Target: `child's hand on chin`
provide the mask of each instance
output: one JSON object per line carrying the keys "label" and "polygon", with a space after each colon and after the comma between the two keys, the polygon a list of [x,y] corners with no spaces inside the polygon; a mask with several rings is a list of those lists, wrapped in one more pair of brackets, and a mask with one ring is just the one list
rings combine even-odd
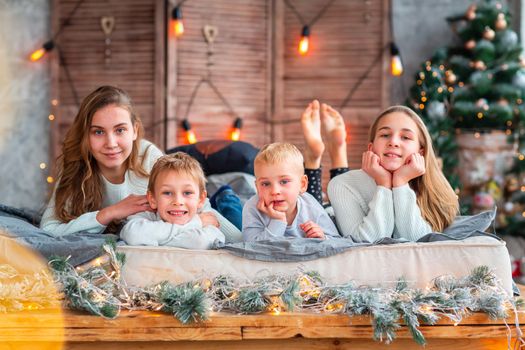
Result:
{"label": "child's hand on chin", "polygon": [[326,238],[324,233],[321,228],[317,224],[312,221],[308,221],[299,225],[300,227],[305,233],[306,238],[317,238],[324,239]]}
{"label": "child's hand on chin", "polygon": [[268,205],[266,205],[264,201],[261,197],[257,205],[257,209],[273,219],[282,221],[287,222],[286,217],[286,213],[274,209],[273,202]]}
{"label": "child's hand on chin", "polygon": [[385,169],[380,163],[380,159],[378,155],[371,151],[367,151],[363,153],[362,160],[362,169],[371,177],[372,177],[378,186],[382,186],[388,188],[392,188],[392,173]]}
{"label": "child's hand on chin", "polygon": [[411,180],[424,174],[425,172],[425,160],[423,156],[418,153],[414,153],[407,158],[405,164],[395,171],[393,175],[393,186],[396,187],[402,186],[406,184]]}

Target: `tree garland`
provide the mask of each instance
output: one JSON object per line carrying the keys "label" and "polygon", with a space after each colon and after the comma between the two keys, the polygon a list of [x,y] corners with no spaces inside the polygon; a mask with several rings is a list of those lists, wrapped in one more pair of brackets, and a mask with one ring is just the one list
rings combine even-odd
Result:
{"label": "tree garland", "polygon": [[[508,294],[492,271],[486,266],[476,267],[469,276],[458,278],[447,275],[434,279],[431,286],[425,289],[410,288],[407,282],[401,278],[393,288],[359,286],[351,282],[341,285],[327,285],[317,272],[301,272],[291,276],[271,275],[250,281],[233,279],[229,276],[221,276],[175,285],[165,282],[144,288],[130,287],[120,280],[120,272],[125,259],[123,254],[115,252],[115,242],[109,242],[103,246],[108,259],[95,261],[103,262],[75,268],[69,263],[67,258],[52,258],[49,263],[64,298],[65,306],[112,319],[118,316],[121,309],[162,311],[171,314],[184,324],[202,321],[208,319],[211,311],[220,311],[238,314],[254,314],[266,312],[276,315],[285,311],[297,311],[315,313],[357,315],[370,314],[375,340],[388,343],[393,341],[402,324],[406,325],[415,341],[423,346],[427,341],[419,328],[421,323],[432,325],[444,316],[457,324],[466,316],[473,312],[484,312],[492,319],[507,319],[509,310],[515,310],[522,305],[521,299],[516,301]],[[516,327],[518,342],[523,343],[518,322]],[[26,290],[25,295],[20,294],[19,298],[31,299]],[[43,275],[35,273],[34,277],[40,280]],[[11,310],[21,310],[20,304]],[[16,293],[11,290],[9,295],[13,297]],[[12,311],[5,307],[1,311]]]}

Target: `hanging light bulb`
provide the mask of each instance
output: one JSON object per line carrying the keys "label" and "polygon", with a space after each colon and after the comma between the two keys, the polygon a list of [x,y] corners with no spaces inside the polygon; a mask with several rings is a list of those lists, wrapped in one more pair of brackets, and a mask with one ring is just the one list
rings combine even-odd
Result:
{"label": "hanging light bulb", "polygon": [[182,13],[180,7],[175,7],[172,12],[172,25],[174,32],[175,36],[177,37],[181,36],[184,32],[184,27]]}
{"label": "hanging light bulb", "polygon": [[397,46],[393,41],[390,48],[391,54],[391,74],[394,76],[399,76],[403,74],[403,67],[399,50]]}
{"label": "hanging light bulb", "polygon": [[185,130],[186,134],[186,139],[189,144],[193,144],[197,142],[197,139],[195,134],[191,129],[191,125],[187,119],[184,119],[182,122],[182,128]]}
{"label": "hanging light bulb", "polygon": [[304,26],[302,29],[301,40],[300,39],[298,50],[301,55],[306,55],[309,49],[309,42],[310,30],[308,26]]}
{"label": "hanging light bulb", "polygon": [[238,118],[236,118],[233,125],[233,129],[231,133],[231,140],[234,141],[239,141],[241,133],[242,124],[242,120],[239,116]]}
{"label": "hanging light bulb", "polygon": [[33,52],[30,56],[30,61],[35,62],[41,59],[46,53],[50,51],[54,48],[54,44],[53,40],[50,40],[43,44],[41,48]]}

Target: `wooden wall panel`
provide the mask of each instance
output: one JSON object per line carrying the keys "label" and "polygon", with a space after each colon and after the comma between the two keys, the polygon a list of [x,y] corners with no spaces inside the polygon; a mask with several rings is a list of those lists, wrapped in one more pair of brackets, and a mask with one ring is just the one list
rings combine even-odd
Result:
{"label": "wooden wall panel", "polygon": [[[179,124],[186,115],[193,89],[202,77],[207,76],[207,54],[208,46],[201,31],[206,24],[218,27],[218,34],[212,46],[212,64],[210,68],[211,80],[236,113],[244,119],[241,139],[259,146],[270,141],[270,125],[266,122],[269,109],[269,70],[272,62],[267,59],[270,46],[268,38],[270,2],[265,0],[250,1],[242,0],[218,1],[210,0],[186,1],[182,7],[185,27],[184,36],[177,38],[170,36],[168,43],[168,60],[176,59],[176,63],[171,67],[171,73],[168,77],[168,115],[174,124],[169,137],[172,145],[185,143],[184,136]],[[188,115],[188,119],[199,140],[228,138],[235,117],[208,84],[203,84],[198,90]]]}
{"label": "wooden wall panel", "polygon": [[[389,57],[387,48],[388,40],[388,1],[374,0],[365,1],[335,1],[311,28],[311,46],[307,56],[300,56],[296,51],[301,32],[302,24],[289,6],[283,5],[282,10],[284,33],[280,39],[283,43],[282,61],[278,61],[282,75],[280,82],[283,96],[279,112],[274,118],[277,128],[286,125],[279,134],[281,140],[292,141],[304,148],[299,120],[302,111],[312,99],[316,99],[329,104],[341,112],[347,125],[349,164],[351,168],[359,168],[361,164],[361,154],[366,149],[368,128],[375,117],[388,103],[388,77],[385,63]],[[311,21],[329,1],[289,1],[307,22]],[[370,72],[362,82],[345,108],[341,109],[342,104],[349,92],[371,66]],[[323,157],[323,168],[330,169],[328,156]],[[328,179],[328,171],[324,171],[325,185]]]}
{"label": "wooden wall panel", "polygon": [[[58,67],[53,72],[53,96],[58,102],[53,111],[56,117],[54,124],[53,158],[59,154],[61,141],[75,116],[82,98],[99,86],[107,84],[115,85],[127,90],[133,100],[137,110],[143,121],[147,137],[162,146],[164,142],[163,136],[164,102],[163,80],[165,52],[164,30],[158,31],[158,27],[164,29],[165,2],[160,0],[129,0],[124,2],[115,0],[84,0],[68,23],[62,30],[56,41],[58,47],[53,52],[54,60],[58,62]],[[53,4],[53,18],[55,31],[69,16],[77,4],[78,0],[55,0]],[[110,36],[111,41],[109,48],[105,43],[106,37],[101,27],[100,21],[102,16],[112,16],[116,19],[114,29]],[[106,65],[104,52],[107,48],[111,49],[111,63]],[[72,85],[78,96],[78,101],[74,97]]]}

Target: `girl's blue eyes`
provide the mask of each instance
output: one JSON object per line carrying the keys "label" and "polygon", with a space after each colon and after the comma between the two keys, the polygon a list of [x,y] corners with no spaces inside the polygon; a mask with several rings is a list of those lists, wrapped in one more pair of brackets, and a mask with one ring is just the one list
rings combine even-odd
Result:
{"label": "girl's blue eyes", "polygon": [[[125,128],[118,128],[114,131],[118,134],[122,134],[126,132],[128,130]],[[94,130],[94,132],[93,133],[98,136],[103,135],[106,133],[104,132],[106,131],[98,129],[100,130]]]}
{"label": "girl's blue eyes", "polygon": [[[380,134],[379,137],[383,138],[387,138],[390,137],[390,134]],[[401,136],[401,139],[406,140],[410,140],[413,139],[407,136]]]}

